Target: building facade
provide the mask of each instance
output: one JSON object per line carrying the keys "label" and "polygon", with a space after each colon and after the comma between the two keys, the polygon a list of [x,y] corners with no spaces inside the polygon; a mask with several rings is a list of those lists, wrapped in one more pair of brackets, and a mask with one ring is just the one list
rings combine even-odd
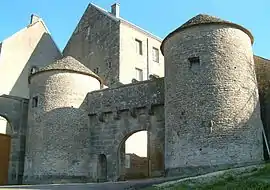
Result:
{"label": "building facade", "polygon": [[118,86],[122,84],[128,84],[132,82],[132,78],[138,81],[148,80],[150,75],[156,75],[160,77],[164,77],[164,59],[159,48],[162,40],[152,34],[120,17],[120,4],[112,4],[111,13],[91,3],[87,8],[63,51],[63,55],[66,56],[70,55],[78,60],[87,67],[92,70],[103,79],[105,85],[110,87],[114,86]]}

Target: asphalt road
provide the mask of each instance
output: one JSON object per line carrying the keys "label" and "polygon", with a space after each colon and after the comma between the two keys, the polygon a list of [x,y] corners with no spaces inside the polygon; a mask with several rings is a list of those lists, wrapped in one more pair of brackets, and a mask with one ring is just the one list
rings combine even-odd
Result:
{"label": "asphalt road", "polygon": [[10,186],[0,186],[0,189],[12,190],[16,189],[17,190],[46,190],[94,190],[135,190],[143,188],[150,186],[154,184],[158,184],[164,182],[179,179],[179,177],[177,178],[159,178],[140,180],[136,180],[117,182],[96,183],[89,183],[59,184],[38,185],[30,185]]}

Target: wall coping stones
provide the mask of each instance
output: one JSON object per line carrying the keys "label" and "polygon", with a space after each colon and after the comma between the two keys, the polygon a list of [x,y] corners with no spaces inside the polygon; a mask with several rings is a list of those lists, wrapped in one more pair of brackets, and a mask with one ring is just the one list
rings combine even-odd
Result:
{"label": "wall coping stones", "polygon": [[[164,105],[164,78],[160,78],[152,81],[151,80],[139,82],[135,84],[129,84],[114,88],[109,88],[88,93],[87,97],[88,101],[88,109],[89,115],[93,115],[102,112],[113,112],[117,111],[128,110],[133,113],[134,111],[135,108],[150,107],[154,105]],[[132,111],[133,108],[133,112]]]}

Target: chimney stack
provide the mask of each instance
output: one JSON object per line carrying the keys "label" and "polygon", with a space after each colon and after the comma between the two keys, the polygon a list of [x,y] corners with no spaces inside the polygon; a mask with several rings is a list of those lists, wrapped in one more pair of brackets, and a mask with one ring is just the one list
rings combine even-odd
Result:
{"label": "chimney stack", "polygon": [[33,24],[39,21],[40,17],[36,15],[32,14],[31,17],[30,24]]}
{"label": "chimney stack", "polygon": [[121,17],[120,16],[120,4],[118,3],[114,3],[111,7],[111,13],[117,18]]}

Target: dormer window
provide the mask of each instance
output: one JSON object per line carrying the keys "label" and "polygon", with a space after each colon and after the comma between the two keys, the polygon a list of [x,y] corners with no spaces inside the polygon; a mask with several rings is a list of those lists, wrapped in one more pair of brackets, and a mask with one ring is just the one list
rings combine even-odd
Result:
{"label": "dormer window", "polygon": [[35,66],[33,66],[30,70],[30,74],[33,74],[38,71],[38,68]]}

